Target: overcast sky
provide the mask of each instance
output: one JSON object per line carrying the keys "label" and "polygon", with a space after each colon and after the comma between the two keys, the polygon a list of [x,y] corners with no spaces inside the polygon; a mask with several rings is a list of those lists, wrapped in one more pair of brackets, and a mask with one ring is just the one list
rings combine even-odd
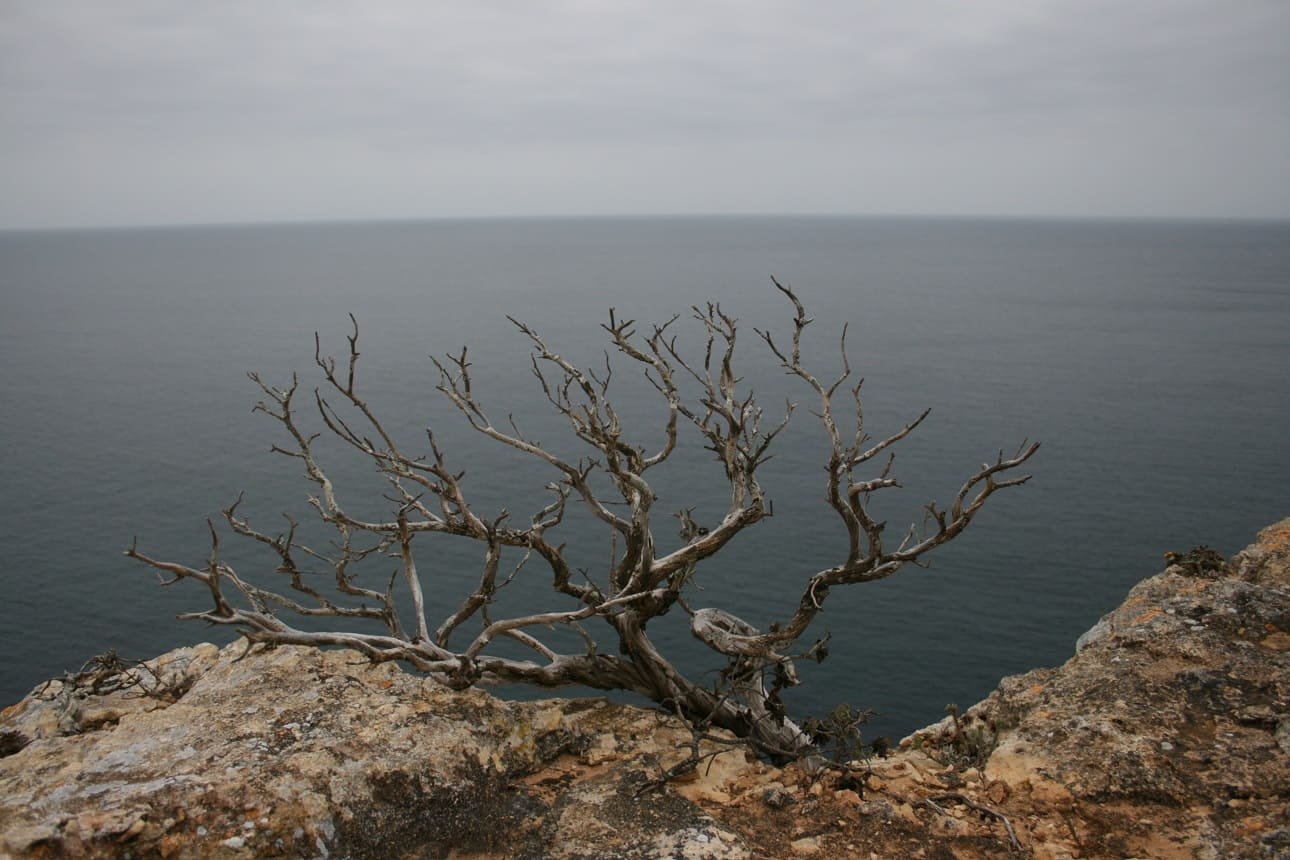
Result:
{"label": "overcast sky", "polygon": [[702,0],[449,2],[176,2],[0,0],[0,227],[558,214],[813,213],[1290,217],[1290,0],[919,0],[915,2],[706,2]]}

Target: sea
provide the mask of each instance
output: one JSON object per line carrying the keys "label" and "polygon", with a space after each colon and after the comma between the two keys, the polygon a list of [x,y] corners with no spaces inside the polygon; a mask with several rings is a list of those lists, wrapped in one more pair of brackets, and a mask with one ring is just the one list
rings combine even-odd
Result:
{"label": "sea", "polygon": [[[531,345],[507,317],[523,321],[569,361],[613,373],[608,391],[632,441],[653,449],[664,439],[665,404],[603,331],[610,308],[645,332],[675,316],[676,349],[700,361],[706,338],[691,309],[713,303],[739,322],[735,370],[773,425],[793,402],[794,418],[758,475],[775,512],[697,568],[687,605],[721,607],[762,628],[790,616],[810,575],[844,559],[847,532],[825,501],[827,448],[812,392],[777,365],[756,329],[787,343],[793,312],[770,278],[792,285],[813,321],[804,332],[803,361],[830,382],[840,372],[843,325],[853,382],[862,379],[864,430],[881,439],[930,406],[925,424],[895,449],[895,487],[871,499],[891,541],[924,523],[926,503],[948,504],[970,473],[1031,439],[1043,445],[1024,470],[1033,480],[995,495],[961,538],[883,581],[836,589],[802,646],[828,635],[828,659],[798,667],[803,683],[785,697],[796,716],[821,715],[841,703],[874,711],[865,735],[898,737],[984,697],[1003,676],[1066,661],[1078,636],[1119,603],[1136,582],[1163,569],[1162,553],[1208,544],[1227,556],[1249,544],[1259,529],[1290,514],[1290,222],[802,217],[691,217],[458,220],[3,232],[0,240],[0,703],[111,649],[134,660],[197,641],[231,642],[233,631],[175,616],[208,608],[209,594],[195,582],[163,585],[153,571],[123,556],[126,547],[200,568],[211,555],[210,521],[243,493],[240,513],[268,535],[299,521],[298,537],[325,557],[335,536],[313,518],[299,461],[270,452],[287,441],[280,426],[251,407],[264,397],[246,373],[282,387],[299,375],[298,414],[347,508],[358,516],[391,517],[390,490],[354,452],[325,435],[313,397],[322,380],[314,354],[346,356],[351,313],[359,324],[358,390],[406,450],[424,453],[431,428],[479,515],[523,524],[546,503],[550,468],[477,435],[439,392],[433,358],[469,348],[474,393],[493,419],[571,460],[592,455],[548,403],[530,367]],[[710,527],[722,518],[730,496],[720,465],[692,430],[682,430],[677,453],[652,474],[657,542],[664,551],[678,544],[676,510]],[[480,576],[484,552],[469,540],[423,536],[415,543],[433,625],[454,610]],[[494,616],[569,608],[540,562],[508,553]],[[598,521],[573,508],[557,533],[579,575],[602,582],[614,546]],[[649,627],[660,648],[691,676],[716,683],[721,662],[692,637],[679,607]],[[257,585],[287,587],[271,551],[221,530],[220,558]],[[361,567],[360,582],[383,589],[398,563],[377,553]],[[554,648],[587,648],[576,630],[534,630]],[[311,583],[326,585],[329,568],[316,559],[306,564]],[[585,630],[607,654],[616,646],[593,621]],[[559,695],[506,687],[503,696]],[[838,414],[855,415],[846,394]]]}

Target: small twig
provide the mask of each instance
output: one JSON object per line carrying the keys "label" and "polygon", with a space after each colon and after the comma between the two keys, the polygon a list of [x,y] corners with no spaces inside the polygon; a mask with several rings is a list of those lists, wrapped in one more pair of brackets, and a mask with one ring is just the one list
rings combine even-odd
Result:
{"label": "small twig", "polygon": [[959,793],[950,792],[936,795],[927,799],[929,803],[933,801],[951,801],[961,803],[980,813],[994,817],[1001,821],[1006,831],[1013,850],[1020,851],[1022,847],[1016,836],[1015,831],[1007,815],[998,809],[979,803]]}

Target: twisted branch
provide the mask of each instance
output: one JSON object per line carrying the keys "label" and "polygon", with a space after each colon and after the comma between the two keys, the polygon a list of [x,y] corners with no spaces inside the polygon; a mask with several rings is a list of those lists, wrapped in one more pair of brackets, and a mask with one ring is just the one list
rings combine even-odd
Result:
{"label": "twisted branch", "polygon": [[[294,518],[279,535],[258,531],[240,511],[242,496],[222,512],[227,529],[270,550],[286,592],[253,585],[222,560],[217,529],[210,523],[211,552],[201,568],[153,558],[132,545],[126,555],[169,576],[164,585],[190,579],[207,586],[212,608],[180,616],[235,627],[252,642],[352,647],[373,661],[400,660],[451,685],[520,681],[542,686],[582,685],[635,691],[682,714],[699,731],[714,725],[730,730],[769,756],[788,758],[812,754],[812,741],[786,714],[778,692],[800,680],[787,650],[810,627],[834,587],[882,579],[961,534],[994,493],[1028,481],[1014,472],[1036,452],[1039,443],[1023,443],[1011,457],[1000,453],[967,478],[947,509],[928,503],[925,531],[912,524],[895,549],[884,546],[885,523],[871,507],[881,491],[898,486],[891,449],[922,425],[928,411],[875,442],[865,430],[860,381],[847,388],[852,405],[840,416],[833,401],[852,378],[845,325],[840,336],[841,369],[825,382],[802,362],[802,338],[812,320],[791,287],[771,279],[793,308],[791,342],[783,349],[769,332],[755,330],[784,370],[807,386],[828,441],[826,500],[848,534],[846,552],[834,566],[805,575],[798,605],[789,617],[762,631],[720,608],[691,609],[682,595],[702,574],[703,562],[773,511],[756,473],[796,411],[789,401],[779,419],[763,423],[763,409],[735,370],[739,323],[716,304],[695,305],[690,316],[704,334],[701,357],[687,358],[672,332],[679,315],[639,335],[635,321],[610,312],[603,328],[621,360],[640,371],[661,399],[663,444],[651,450],[633,439],[613,401],[614,366],[606,351],[603,369],[581,367],[559,354],[528,324],[509,318],[532,347],[529,365],[541,393],[585,450],[578,460],[564,459],[523,434],[511,414],[499,428],[478,397],[467,349],[432,360],[438,373],[437,389],[476,432],[550,467],[549,501],[517,526],[506,510],[485,514],[474,505],[431,428],[422,453],[406,452],[358,390],[359,329],[353,316],[342,361],[326,355],[316,334],[314,360],[323,382],[312,394],[319,421],[388,482],[393,508],[383,521],[353,517],[313,447],[319,435],[304,431],[295,401],[299,380],[279,389],[249,373],[265,397],[254,408],[281,424],[288,441],[270,450],[299,462],[314,491],[306,501],[334,537],[326,551],[300,543]],[[678,511],[680,545],[661,551],[654,529],[656,495],[646,475],[671,459],[684,420],[721,465],[730,496],[725,511],[710,529],[699,525],[690,506]],[[421,536],[446,534],[473,540],[484,548],[477,584],[462,599],[444,602],[442,587],[426,588],[415,554]],[[721,683],[706,685],[689,679],[663,656],[646,633],[646,624],[679,603],[691,615],[691,631],[726,662]],[[611,539],[607,575],[574,577],[561,543],[553,541],[572,499],[607,528]],[[554,604],[495,618],[497,593],[524,571],[530,559],[549,568]],[[289,625],[282,614],[378,621],[384,632],[314,631]],[[565,655],[541,640],[543,629],[565,625],[582,637],[585,652]],[[382,587],[360,584],[360,569],[385,556],[398,563]],[[534,659],[516,659],[492,653],[498,638],[524,644]],[[333,594],[301,564],[330,566]],[[591,626],[615,639],[616,657],[599,647]],[[827,652],[822,639],[805,653],[818,660]],[[498,582],[507,553],[521,557]],[[882,467],[861,475],[883,453]],[[609,486],[612,502],[592,488]],[[430,614],[444,612],[432,633]]]}

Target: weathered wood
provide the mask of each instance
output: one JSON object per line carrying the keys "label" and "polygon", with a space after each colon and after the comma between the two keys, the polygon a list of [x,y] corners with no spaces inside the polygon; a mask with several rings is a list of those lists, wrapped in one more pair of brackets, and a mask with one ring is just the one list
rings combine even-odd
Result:
{"label": "weathered wood", "polygon": [[[762,428],[763,410],[734,369],[739,322],[714,304],[693,307],[692,316],[707,337],[699,360],[685,357],[671,332],[676,316],[642,336],[611,309],[604,329],[617,353],[643,372],[662,400],[664,443],[653,453],[632,441],[609,397],[614,370],[606,353],[604,370],[582,368],[563,357],[526,323],[510,320],[532,344],[531,368],[544,397],[590,454],[574,462],[525,437],[508,415],[506,430],[490,419],[475,390],[467,349],[435,360],[438,392],[484,437],[534,458],[552,468],[551,499],[522,526],[511,526],[508,513],[481,516],[432,431],[427,431],[428,453],[405,453],[357,389],[359,325],[353,319],[344,368],[324,353],[316,335],[314,359],[325,383],[313,400],[324,429],[374,465],[393,489],[391,519],[371,521],[351,515],[313,447],[317,435],[304,430],[294,401],[299,379],[280,390],[249,374],[267,398],[255,407],[283,426],[290,442],[273,451],[300,461],[317,494],[308,501],[321,521],[337,533],[326,553],[299,543],[294,520],[280,536],[265,535],[236,512],[242,498],[223,512],[231,531],[271,548],[290,589],[284,593],[247,582],[220,558],[218,536],[212,526],[212,551],[204,569],[155,559],[132,547],[125,554],[173,577],[205,584],[214,607],[184,616],[237,628],[253,642],[352,647],[374,661],[402,661],[455,686],[494,682],[523,682],[545,687],[574,685],[635,691],[698,725],[726,728],[776,759],[811,755],[812,741],[783,711],[777,692],[799,680],[788,651],[805,634],[834,587],[884,578],[962,533],[993,493],[1028,480],[1011,475],[1037,451],[1038,443],[1023,444],[1011,458],[1000,455],[968,478],[947,511],[928,504],[929,533],[911,527],[894,551],[883,547],[884,522],[870,508],[874,494],[897,485],[890,455],[877,475],[860,478],[855,471],[911,434],[929,416],[927,412],[873,444],[864,427],[859,383],[850,388],[854,427],[845,427],[834,411],[834,397],[851,376],[844,327],[840,338],[842,371],[827,385],[801,363],[801,337],[811,321],[793,289],[773,281],[794,307],[791,347],[783,352],[768,332],[757,332],[787,373],[803,381],[818,401],[814,412],[828,436],[826,499],[848,534],[846,555],[836,565],[805,575],[797,608],[762,632],[720,608],[692,611],[692,633],[728,662],[718,681],[704,684],[688,679],[660,653],[646,633],[647,622],[678,604],[690,612],[682,592],[702,575],[702,563],[772,512],[756,473],[796,410],[790,401],[779,420]],[[729,492],[729,506],[712,529],[700,527],[690,508],[679,512],[681,546],[660,551],[649,472],[667,461],[677,447],[679,422],[687,421],[721,462]],[[478,541],[486,550],[478,584],[430,633],[424,586],[416,564],[417,540],[440,533]],[[599,573],[572,571],[552,533],[559,529],[571,498],[610,530],[609,565]],[[550,570],[554,603],[510,618],[490,617],[497,594],[532,558],[542,559]],[[396,574],[383,591],[355,584],[353,566],[394,547],[414,618],[406,626],[396,607]],[[320,632],[291,626],[280,614],[379,620],[385,632]],[[588,645],[585,654],[562,654],[541,640],[543,628],[574,625]],[[296,563],[299,554],[332,567],[336,594],[326,594]],[[617,655],[607,655],[579,622],[599,619],[610,632]],[[522,660],[490,653],[499,637],[521,642],[536,659]],[[499,566],[505,549],[524,552],[524,560],[499,584]],[[470,621],[480,626],[466,647],[453,644],[454,634]]]}

